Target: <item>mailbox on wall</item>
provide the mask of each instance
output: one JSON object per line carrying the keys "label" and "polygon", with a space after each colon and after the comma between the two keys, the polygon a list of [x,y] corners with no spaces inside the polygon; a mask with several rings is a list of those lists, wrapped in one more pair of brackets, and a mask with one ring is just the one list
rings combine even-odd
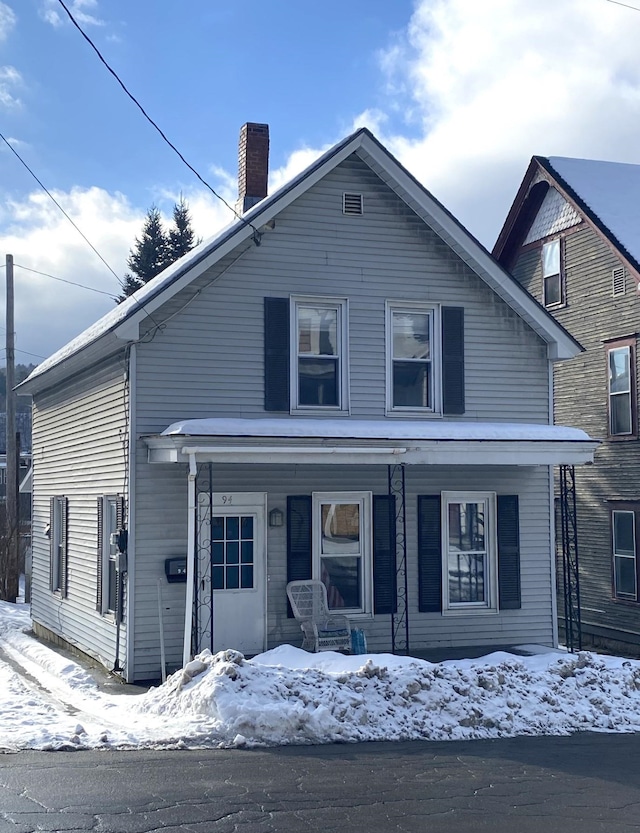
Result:
{"label": "mailbox on wall", "polygon": [[186,557],[174,557],[165,560],[165,572],[168,583],[185,583],[187,580],[187,561]]}

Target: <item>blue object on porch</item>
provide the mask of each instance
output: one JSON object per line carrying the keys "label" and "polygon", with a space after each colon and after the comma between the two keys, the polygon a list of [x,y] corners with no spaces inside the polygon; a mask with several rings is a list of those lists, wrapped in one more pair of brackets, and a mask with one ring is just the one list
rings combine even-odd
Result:
{"label": "blue object on porch", "polygon": [[352,654],[357,655],[365,654],[367,652],[366,637],[364,631],[360,629],[351,629],[351,650]]}

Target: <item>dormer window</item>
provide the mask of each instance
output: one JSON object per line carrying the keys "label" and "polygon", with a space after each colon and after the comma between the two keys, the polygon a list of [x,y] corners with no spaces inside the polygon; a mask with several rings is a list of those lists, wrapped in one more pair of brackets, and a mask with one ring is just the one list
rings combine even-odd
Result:
{"label": "dormer window", "polygon": [[543,302],[545,307],[558,306],[564,303],[563,285],[561,263],[561,242],[559,238],[543,245],[542,250],[542,270],[543,292]]}

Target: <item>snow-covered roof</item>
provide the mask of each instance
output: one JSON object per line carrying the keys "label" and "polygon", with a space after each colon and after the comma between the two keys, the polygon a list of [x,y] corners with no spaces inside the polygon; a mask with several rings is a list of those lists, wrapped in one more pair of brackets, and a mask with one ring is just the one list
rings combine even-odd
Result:
{"label": "snow-covered roof", "polygon": [[162,436],[241,437],[361,439],[374,439],[406,441],[453,440],[486,441],[497,440],[558,441],[593,442],[585,432],[577,428],[546,424],[496,423],[403,420],[299,419],[282,418],[260,419],[213,418],[177,421],[162,432]]}
{"label": "snow-covered roof", "polygon": [[[357,152],[412,209],[508,304],[532,327],[549,347],[551,358],[568,358],[578,354],[580,347],[572,336],[508,274],[476,239],[412,176],[366,128],[361,128],[337,144],[272,195],[263,200],[212,238],[204,242],[168,268],[70,342],[40,364],[22,384],[24,392],[30,393],[39,388],[34,382],[55,367],[83,352],[111,333],[123,340],[134,341],[138,338],[138,325],[144,321],[153,326],[153,311],[242,243],[250,244],[251,238],[258,240],[270,221],[282,210],[353,153]],[[75,364],[68,372],[77,372],[83,364],[79,361],[80,367]],[[91,359],[94,363],[100,356],[91,351]],[[110,350],[117,349],[112,342]]]}
{"label": "snow-covered roof", "polygon": [[181,421],[170,425],[162,434],[145,437],[150,463],[181,463],[189,459],[203,462],[293,464],[359,464],[459,465],[546,465],[591,463],[598,443],[579,429],[541,424],[453,422],[442,420],[368,420],[295,418],[255,419],[212,418]]}
{"label": "snow-covered roof", "polygon": [[557,157],[550,157],[546,160],[550,167],[574,193],[615,241],[640,265],[640,165],[635,164]]}

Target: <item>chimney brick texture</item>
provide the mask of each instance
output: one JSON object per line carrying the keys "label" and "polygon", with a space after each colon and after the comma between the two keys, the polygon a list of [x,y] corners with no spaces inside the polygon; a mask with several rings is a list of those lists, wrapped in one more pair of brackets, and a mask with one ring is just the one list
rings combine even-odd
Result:
{"label": "chimney brick texture", "polygon": [[267,196],[267,190],[269,155],[269,128],[268,124],[246,123],[240,130],[239,149],[238,201],[243,212]]}

